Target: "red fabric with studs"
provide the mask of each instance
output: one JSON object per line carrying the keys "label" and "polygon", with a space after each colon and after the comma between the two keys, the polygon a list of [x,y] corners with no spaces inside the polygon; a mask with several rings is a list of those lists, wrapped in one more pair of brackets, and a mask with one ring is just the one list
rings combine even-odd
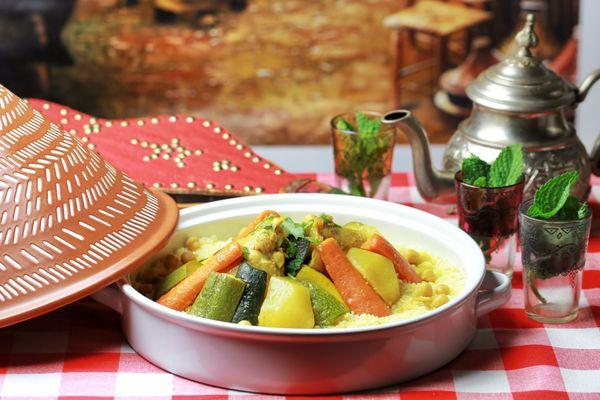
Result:
{"label": "red fabric with studs", "polygon": [[78,137],[117,167],[132,177],[145,183],[149,186],[163,189],[170,193],[186,193],[233,196],[261,193],[276,193],[283,186],[297,177],[254,153],[251,148],[230,132],[215,122],[188,116],[164,116],[116,120],[96,118],[58,104],[36,99],[29,99],[30,104],[53,122],[61,125],[69,132]]}

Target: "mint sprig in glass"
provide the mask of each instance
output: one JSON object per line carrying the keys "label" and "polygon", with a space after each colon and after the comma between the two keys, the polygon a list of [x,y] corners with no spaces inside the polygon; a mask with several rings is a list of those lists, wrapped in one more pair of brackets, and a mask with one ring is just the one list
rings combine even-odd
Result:
{"label": "mint sprig in glass", "polygon": [[332,137],[337,185],[345,191],[354,195],[384,199],[387,199],[389,189],[392,158],[395,141],[395,130],[391,127],[381,124],[381,115],[373,112],[357,112],[353,114],[344,114],[334,117],[331,122]]}
{"label": "mint sprig in glass", "polygon": [[461,170],[455,175],[455,186],[457,194],[457,205],[459,217],[459,226],[473,238],[479,245],[485,257],[487,269],[494,270],[512,277],[516,250],[516,242],[518,223],[518,209],[521,202],[523,193],[522,158],[522,148],[519,144],[503,148],[496,159],[490,164],[476,156],[472,156],[463,160]]}
{"label": "mint sprig in glass", "polygon": [[552,178],[538,189],[533,199],[521,204],[519,217],[522,254],[525,306],[526,313],[533,319],[547,323],[559,323],[571,321],[577,317],[581,285],[582,271],[585,265],[586,253],[591,222],[591,210],[587,204],[570,195],[571,188],[577,182],[579,175],[577,171],[569,171]]}

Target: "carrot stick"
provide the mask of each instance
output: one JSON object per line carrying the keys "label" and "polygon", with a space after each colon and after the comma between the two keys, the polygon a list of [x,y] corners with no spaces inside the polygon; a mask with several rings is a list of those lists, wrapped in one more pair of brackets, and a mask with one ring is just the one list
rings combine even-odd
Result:
{"label": "carrot stick", "polygon": [[401,279],[407,282],[414,283],[418,283],[422,281],[420,277],[412,268],[409,262],[395,249],[393,245],[380,235],[375,233],[362,245],[362,249],[370,251],[381,255],[389,259],[393,262],[397,275]]}
{"label": "carrot stick", "polygon": [[263,220],[272,215],[273,216],[277,217],[281,216],[276,212],[271,210],[265,210],[260,214],[248,225],[243,228],[238,234],[235,239],[236,240],[240,239],[246,236],[252,232]]}
{"label": "carrot stick", "polygon": [[352,311],[358,314],[371,314],[380,317],[390,315],[390,311],[382,299],[355,268],[348,259],[339,246],[335,239],[329,238],[318,245],[317,249],[328,273],[342,297],[344,301]]}
{"label": "carrot stick", "polygon": [[208,277],[211,272],[224,272],[239,264],[242,258],[242,247],[236,242],[232,242],[220,250],[208,259],[204,265],[193,273],[185,278],[165,294],[159,298],[158,303],[181,312],[193,303],[198,294],[202,289]]}

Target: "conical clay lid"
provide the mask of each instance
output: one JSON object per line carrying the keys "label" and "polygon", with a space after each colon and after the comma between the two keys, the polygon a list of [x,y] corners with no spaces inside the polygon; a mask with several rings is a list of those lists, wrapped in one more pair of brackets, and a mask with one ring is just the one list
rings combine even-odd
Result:
{"label": "conical clay lid", "polygon": [[151,192],[118,170],[61,128],[49,122],[25,102],[0,85],[0,327],[9,325],[42,314],[83,297],[124,276],[165,243],[175,227],[178,216],[176,204],[167,195]]}

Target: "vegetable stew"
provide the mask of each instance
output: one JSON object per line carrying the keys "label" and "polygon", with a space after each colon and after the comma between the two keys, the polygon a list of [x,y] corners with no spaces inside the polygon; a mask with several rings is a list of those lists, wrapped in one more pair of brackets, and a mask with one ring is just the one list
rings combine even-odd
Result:
{"label": "vegetable stew", "polygon": [[215,237],[189,237],[183,246],[137,274],[132,281],[137,290],[162,305],[200,317],[245,325],[290,328],[316,328],[364,326],[400,320],[420,315],[443,305],[460,292],[465,285],[465,275],[461,270],[425,252],[396,246],[372,227],[355,221],[341,226],[329,215],[307,215],[300,223],[269,209],[256,217],[235,236],[226,240],[219,240]]}

